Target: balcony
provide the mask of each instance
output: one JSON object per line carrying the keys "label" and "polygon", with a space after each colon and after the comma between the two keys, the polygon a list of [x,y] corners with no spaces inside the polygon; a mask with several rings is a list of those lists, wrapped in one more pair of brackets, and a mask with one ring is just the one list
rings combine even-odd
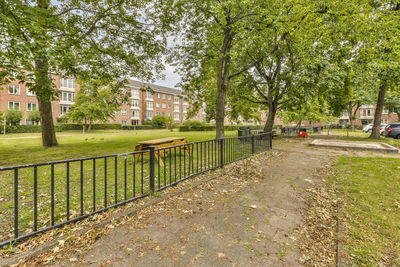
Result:
{"label": "balcony", "polygon": [[62,91],[75,92],[75,88],[67,87],[60,87],[59,90]]}

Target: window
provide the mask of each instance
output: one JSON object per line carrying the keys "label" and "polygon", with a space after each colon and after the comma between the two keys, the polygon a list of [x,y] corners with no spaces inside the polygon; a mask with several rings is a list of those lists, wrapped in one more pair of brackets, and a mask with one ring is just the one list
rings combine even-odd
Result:
{"label": "window", "polygon": [[160,95],[161,94],[157,93],[157,98],[160,99]]}
{"label": "window", "polygon": [[162,94],[162,99],[166,99],[166,95],[164,94]]}
{"label": "window", "polygon": [[158,108],[160,107],[160,103],[157,102],[156,105],[157,109]]}
{"label": "window", "polygon": [[187,113],[185,112],[187,112],[187,108],[188,108],[185,104],[183,107],[183,112]]}
{"label": "window", "polygon": [[168,104],[168,108],[171,109],[172,105],[170,104]]}
{"label": "window", "polygon": [[174,102],[179,102],[179,96],[175,96],[174,98]]}
{"label": "window", "polygon": [[8,88],[8,94],[16,95],[20,95],[20,87],[17,85],[9,85]]}
{"label": "window", "polygon": [[37,104],[35,103],[27,103],[27,111],[32,111],[37,109]]}
{"label": "window", "polygon": [[138,118],[139,116],[139,110],[132,110],[132,117],[134,118]]}
{"label": "window", "polygon": [[67,113],[70,107],[71,106],[61,105],[60,106],[60,111],[61,115],[63,115]]}
{"label": "window", "polygon": [[160,112],[158,111],[157,110],[156,115],[160,115]]}
{"label": "window", "polygon": [[171,95],[168,95],[168,100],[171,100]]}
{"label": "window", "polygon": [[73,79],[63,79],[62,77],[61,82],[61,87],[73,89],[75,88],[75,80]]}
{"label": "window", "polygon": [[171,112],[168,112],[168,116],[171,117]]}
{"label": "window", "polygon": [[382,114],[388,114],[388,110],[384,108],[382,112]]}
{"label": "window", "polygon": [[66,101],[73,102],[74,98],[74,93],[64,92],[62,92],[61,99],[62,101]]}
{"label": "window", "polygon": [[122,120],[122,126],[126,126],[127,124],[126,120]]}
{"label": "window", "polygon": [[163,117],[165,114],[165,112],[162,112]]}
{"label": "window", "polygon": [[27,89],[27,96],[36,96],[36,93],[31,91],[28,87]]}
{"label": "window", "polygon": [[147,113],[146,114],[148,119],[152,119],[153,115],[153,111],[147,111]]}
{"label": "window", "polygon": [[20,110],[20,103],[18,102],[8,102],[8,109],[11,110]]}
{"label": "window", "polygon": [[146,93],[146,97],[149,99],[153,99],[153,94],[152,93],[147,91]]}
{"label": "window", "polygon": [[151,101],[147,101],[146,104],[147,109],[153,109],[153,102]]}
{"label": "window", "polygon": [[131,100],[131,106],[134,107],[139,107],[139,100],[133,99],[135,100]]}
{"label": "window", "polygon": [[125,116],[127,114],[126,109],[122,109],[121,112],[122,115]]}
{"label": "window", "polygon": [[121,105],[127,105],[127,101],[125,100],[124,99],[121,103]]}
{"label": "window", "polygon": [[369,117],[373,116],[373,110],[370,108],[363,108],[365,109],[360,109],[360,115],[365,117]]}
{"label": "window", "polygon": [[179,104],[174,104],[174,111],[180,112],[179,111]]}
{"label": "window", "polygon": [[166,104],[164,103],[162,103],[162,108],[166,108]]}
{"label": "window", "polygon": [[132,88],[131,93],[132,98],[139,98],[139,90],[135,89],[133,89]]}
{"label": "window", "polygon": [[176,113],[174,113],[174,118],[175,120],[179,120],[179,113],[174,112]]}

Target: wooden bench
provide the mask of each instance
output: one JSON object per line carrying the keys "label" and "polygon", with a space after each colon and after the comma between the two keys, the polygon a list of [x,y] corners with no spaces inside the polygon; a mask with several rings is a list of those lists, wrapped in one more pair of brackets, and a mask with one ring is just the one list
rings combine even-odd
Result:
{"label": "wooden bench", "polygon": [[[184,139],[186,138],[184,137],[168,137],[170,138],[165,138],[159,139],[149,140],[138,142],[138,143],[135,147],[135,151],[141,151],[146,150],[151,146],[152,146],[156,149],[155,154],[155,158],[159,161],[160,165],[160,166],[164,166],[164,162],[162,158],[167,156],[167,154],[173,150],[175,150],[175,148],[167,148],[172,146],[185,145],[182,147],[186,153],[190,154],[190,149],[191,151],[190,145],[186,145],[184,144],[188,144],[188,141]],[[141,155],[149,155],[149,152],[143,152],[145,153],[140,153],[136,154],[136,162],[139,161]],[[165,148],[167,149],[162,149]],[[157,150],[160,149],[162,150]]]}

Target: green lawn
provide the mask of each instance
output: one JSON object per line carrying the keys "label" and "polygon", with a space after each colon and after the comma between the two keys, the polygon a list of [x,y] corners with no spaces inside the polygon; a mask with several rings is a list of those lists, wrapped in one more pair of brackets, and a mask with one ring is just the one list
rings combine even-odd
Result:
{"label": "green lawn", "polygon": [[341,220],[345,222],[349,225],[348,233],[345,240],[347,252],[351,260],[350,266],[379,266],[383,265],[400,266],[400,159],[390,158],[379,158],[341,157],[336,165],[336,175],[329,179],[337,189],[338,197],[345,200],[346,205],[342,211]]}
{"label": "green lawn", "polygon": [[[40,134],[14,134],[6,135],[6,137],[0,136],[0,166],[11,166],[59,160],[70,159],[94,156],[99,156],[119,153],[132,152],[136,143],[139,141],[174,136],[183,136],[190,142],[197,141],[215,139],[215,131],[199,132],[171,132],[168,130],[140,130],[135,131],[111,130],[105,131],[95,131],[89,134],[83,134],[79,132],[66,132],[58,133],[59,146],[52,148],[45,148],[41,146],[41,141]],[[226,137],[237,136],[237,131],[225,132]]]}

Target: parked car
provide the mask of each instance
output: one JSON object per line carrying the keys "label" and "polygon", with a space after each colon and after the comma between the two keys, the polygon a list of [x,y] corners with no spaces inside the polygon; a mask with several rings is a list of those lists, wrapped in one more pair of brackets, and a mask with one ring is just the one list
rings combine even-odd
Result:
{"label": "parked car", "polygon": [[[373,124],[370,124],[366,125],[363,129],[363,130],[365,133],[369,133],[372,132]],[[388,125],[386,124],[381,124],[380,127],[380,134],[383,135],[386,127]]]}
{"label": "parked car", "polygon": [[400,139],[400,123],[394,123],[387,125],[387,126],[384,131],[384,136],[389,137],[396,139]]}

